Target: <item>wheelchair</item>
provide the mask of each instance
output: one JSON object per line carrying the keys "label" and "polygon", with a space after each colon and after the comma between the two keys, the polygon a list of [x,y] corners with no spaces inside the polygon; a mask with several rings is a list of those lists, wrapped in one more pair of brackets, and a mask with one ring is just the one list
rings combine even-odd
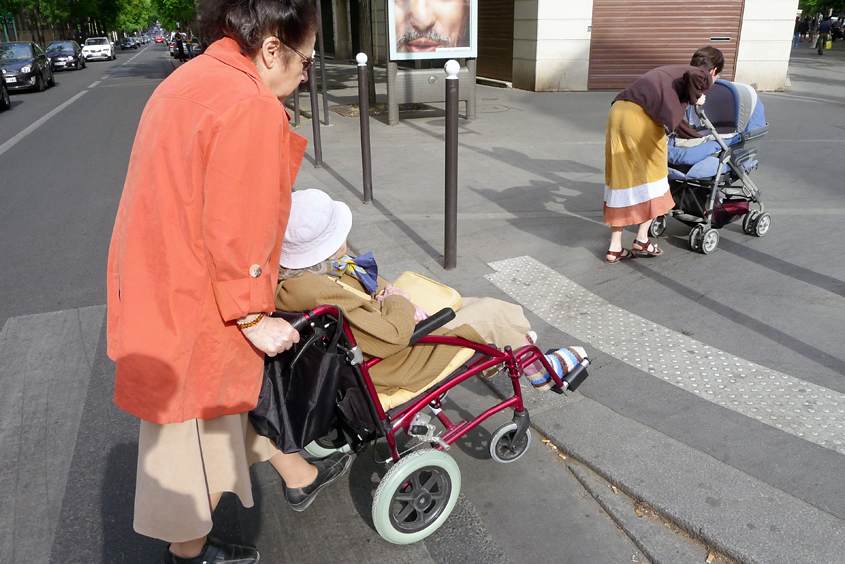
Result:
{"label": "wheelchair", "polygon": [[[525,345],[516,350],[471,342],[462,338],[430,334],[455,318],[454,310],[443,309],[417,325],[408,345],[447,345],[455,348],[456,353],[449,365],[422,390],[415,392],[401,390],[391,395],[379,394],[368,372],[383,359],[364,357],[347,322],[338,308],[326,305],[306,312],[277,312],[272,315],[286,318],[300,333],[300,342],[323,348],[329,347],[343,355],[345,362],[336,392],[331,402],[327,428],[303,448],[312,455],[325,456],[337,450],[359,453],[369,445],[384,441],[390,454],[377,461],[390,468],[377,486],[372,505],[372,519],[378,534],[393,544],[409,544],[422,540],[434,532],[447,520],[457,501],[461,487],[461,474],[457,463],[447,452],[451,445],[488,418],[508,408],[514,410],[512,419],[493,432],[489,447],[490,457],[501,463],[515,462],[526,452],[531,442],[529,413],[524,404],[519,380],[527,366],[539,360],[552,377],[554,392],[573,391],[588,377],[589,359],[585,359],[561,380],[536,345]],[[454,422],[444,413],[442,402],[449,390],[474,376],[504,371],[511,380],[513,394],[471,419]],[[409,447],[400,452],[397,437],[400,431],[411,440]]]}

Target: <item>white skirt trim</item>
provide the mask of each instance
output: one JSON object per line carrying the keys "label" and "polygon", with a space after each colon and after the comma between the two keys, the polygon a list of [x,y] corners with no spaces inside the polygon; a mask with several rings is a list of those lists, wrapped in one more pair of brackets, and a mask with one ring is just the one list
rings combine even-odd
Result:
{"label": "white skirt trim", "polygon": [[669,186],[667,176],[657,181],[646,183],[638,186],[622,189],[612,189],[605,185],[604,200],[607,206],[611,208],[619,208],[628,207],[640,204],[662,196],[669,190]]}

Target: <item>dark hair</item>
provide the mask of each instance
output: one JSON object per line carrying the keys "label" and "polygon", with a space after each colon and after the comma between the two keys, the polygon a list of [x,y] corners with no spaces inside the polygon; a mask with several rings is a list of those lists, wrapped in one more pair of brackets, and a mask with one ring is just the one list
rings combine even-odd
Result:
{"label": "dark hair", "polygon": [[313,0],[204,0],[201,9],[201,17],[206,35],[210,42],[224,37],[229,37],[237,42],[244,56],[254,57],[261,47],[263,40],[269,36],[275,36],[287,45],[298,48],[312,35],[316,33],[318,21]]}
{"label": "dark hair", "polygon": [[720,50],[711,46],[705,46],[697,50],[691,58],[690,65],[701,68],[708,72],[715,68],[719,75],[724,67],[724,56]]}

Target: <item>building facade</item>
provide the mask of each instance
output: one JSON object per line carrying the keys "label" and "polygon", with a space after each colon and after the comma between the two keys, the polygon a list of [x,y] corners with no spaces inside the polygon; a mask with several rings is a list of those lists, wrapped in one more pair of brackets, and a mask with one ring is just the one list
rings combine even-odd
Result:
{"label": "building facade", "polygon": [[[759,90],[782,90],[786,82],[793,26],[799,0],[479,0],[478,76],[510,83],[516,88],[535,91],[578,91],[623,88],[650,69],[664,64],[687,63],[695,49],[708,44],[721,48],[727,60],[722,78],[756,85]],[[327,50],[342,59],[352,59],[358,51],[358,0],[321,0]],[[375,58],[380,65],[386,62],[386,3],[393,0],[371,0]]]}

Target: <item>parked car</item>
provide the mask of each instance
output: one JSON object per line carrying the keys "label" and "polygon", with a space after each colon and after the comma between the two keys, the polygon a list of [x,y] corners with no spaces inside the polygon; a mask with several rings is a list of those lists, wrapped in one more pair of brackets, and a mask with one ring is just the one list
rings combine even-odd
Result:
{"label": "parked car", "polygon": [[128,37],[124,37],[119,41],[120,49],[122,50],[134,48],[137,48],[137,45],[135,45],[132,39]]}
{"label": "parked car", "polygon": [[57,41],[48,45],[45,51],[50,61],[53,70],[67,69],[72,68],[78,70],[86,66],[81,46],[74,41]]}
{"label": "parked car", "polygon": [[116,53],[113,45],[108,38],[104,37],[87,38],[82,49],[83,55],[86,61],[96,60],[94,59],[112,60],[116,59]]}
{"label": "parked car", "polygon": [[0,74],[0,111],[8,110],[11,106],[10,98],[8,88],[7,89],[5,78]]}
{"label": "parked car", "polygon": [[8,90],[34,89],[40,92],[45,91],[45,85],[50,86],[55,85],[52,68],[49,59],[40,46],[33,42],[11,42],[7,43],[0,43],[0,65]]}

